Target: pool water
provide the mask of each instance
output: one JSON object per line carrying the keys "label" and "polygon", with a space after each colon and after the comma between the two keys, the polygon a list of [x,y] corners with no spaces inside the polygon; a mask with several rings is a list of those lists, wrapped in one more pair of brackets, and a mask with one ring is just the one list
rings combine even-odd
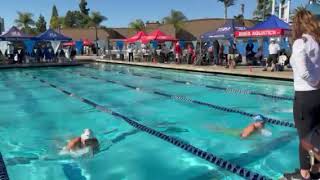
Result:
{"label": "pool water", "polygon": [[[269,138],[258,133],[245,140],[238,137],[241,129],[254,121],[250,118],[236,113],[226,112],[201,105],[162,96],[151,93],[155,91],[221,106],[236,109],[255,114],[259,114],[279,120],[292,122],[292,100],[280,100],[242,93],[205,88],[205,85],[211,85],[258,92],[280,96],[293,96],[292,82],[267,80],[220,75],[212,75],[160,69],[134,67],[104,64],[95,64],[86,66],[58,68],[38,68],[1,70],[0,75],[0,135],[3,139],[0,143],[0,150],[3,155],[9,175],[11,179],[48,180],[54,179],[65,180],[98,180],[102,179],[127,180],[169,180],[183,179],[198,180],[221,179],[242,179],[240,177],[156,137],[136,129],[121,119],[99,110],[82,102],[76,98],[65,95],[56,89],[31,77],[35,76],[73,93],[135,120],[140,123],[190,144],[247,169],[273,179],[279,178],[283,173],[292,171],[298,166],[297,149],[298,140],[296,130],[292,128],[266,124],[266,128],[273,133]],[[69,139],[80,135],[84,128],[91,128],[95,133],[101,144],[101,152],[91,158],[75,158],[59,155],[59,152]],[[177,83],[173,80],[191,82],[191,84]],[[136,90],[127,86],[140,87]],[[161,79],[149,78],[155,76],[161,77]],[[137,72],[142,76],[134,76]],[[105,133],[114,129],[113,133]],[[104,80],[118,82],[111,83]]]}

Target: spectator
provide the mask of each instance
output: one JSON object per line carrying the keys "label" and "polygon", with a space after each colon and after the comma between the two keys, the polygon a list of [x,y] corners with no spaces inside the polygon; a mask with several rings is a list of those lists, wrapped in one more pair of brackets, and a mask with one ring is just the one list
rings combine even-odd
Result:
{"label": "spectator", "polygon": [[176,63],[180,64],[181,62],[182,50],[178,41],[175,45],[174,50],[175,55]]}
{"label": "spectator", "polygon": [[219,50],[220,46],[218,40],[214,40],[213,45],[213,64],[215,65],[219,65]]}
{"label": "spectator", "polygon": [[269,67],[271,63],[271,71],[272,73],[275,69],[275,65],[276,65],[278,61],[278,57],[280,49],[280,47],[278,43],[276,43],[276,40],[272,38],[271,41],[270,45],[269,46],[269,56],[267,61],[266,66],[263,70],[263,71],[267,71],[268,65]]}
{"label": "spectator", "polygon": [[188,57],[188,64],[192,64],[193,63],[193,59],[192,61],[194,55],[194,51],[191,44],[189,44],[188,47],[187,51]]}
{"label": "spectator", "polygon": [[128,47],[127,52],[128,50],[129,62],[131,61],[134,61],[133,52],[134,48],[133,50],[133,46],[131,43]]}
{"label": "spectator", "polygon": [[224,45],[222,44],[221,44],[219,50],[219,61],[222,66],[223,64],[223,63],[225,59],[224,49]]}
{"label": "spectator", "polygon": [[237,48],[235,43],[230,43],[228,55],[227,62],[228,60],[228,63],[226,67],[226,68],[230,68],[228,67],[232,66],[230,67],[234,69],[236,67],[236,63],[235,60],[237,56]]}
{"label": "spectator", "polygon": [[320,42],[320,26],[317,19],[308,11],[303,9],[297,11],[293,19],[293,23],[292,36],[294,41],[292,55],[290,61],[293,69],[294,85],[295,94],[293,111],[295,124],[297,129],[300,142],[299,149],[300,169],[293,173],[284,175],[288,179],[320,179],[317,177],[313,177],[310,171],[312,167],[316,167],[317,174],[318,176],[320,171],[319,167],[320,163],[316,160],[313,165],[310,161],[312,155],[302,147],[301,140],[307,137],[311,133],[313,129],[320,126],[320,54],[320,50],[319,46]]}

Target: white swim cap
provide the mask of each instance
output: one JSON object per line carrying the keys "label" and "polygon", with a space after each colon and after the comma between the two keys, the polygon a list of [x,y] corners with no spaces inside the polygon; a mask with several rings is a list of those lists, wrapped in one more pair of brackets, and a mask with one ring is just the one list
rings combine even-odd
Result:
{"label": "white swim cap", "polygon": [[86,140],[94,138],[94,134],[93,133],[90,129],[84,129],[84,130],[81,136],[81,140],[85,141]]}
{"label": "white swim cap", "polygon": [[253,117],[253,119],[254,121],[259,122],[264,122],[264,117],[261,115],[259,114]]}

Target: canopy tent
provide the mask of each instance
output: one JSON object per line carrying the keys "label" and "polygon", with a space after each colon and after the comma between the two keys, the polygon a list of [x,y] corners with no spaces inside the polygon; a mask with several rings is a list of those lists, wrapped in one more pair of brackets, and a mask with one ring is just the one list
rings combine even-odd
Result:
{"label": "canopy tent", "polygon": [[143,31],[139,31],[138,33],[131,37],[126,39],[125,42],[129,43],[133,43],[138,41],[141,40],[142,36],[143,37],[148,35],[144,32]]}
{"label": "canopy tent", "polygon": [[39,35],[34,38],[35,40],[44,41],[70,41],[73,39],[68,37],[63,35],[63,34],[58,33],[51,29],[46,30],[48,31],[42,33],[42,34]]}
{"label": "canopy tent", "polygon": [[84,47],[85,46],[89,46],[93,45],[93,42],[88,39],[84,39],[83,42]]}
{"label": "canopy tent", "polygon": [[31,39],[32,36],[26,34],[17,28],[17,27],[14,26],[12,27],[6,32],[0,36],[0,40],[5,41],[22,41],[24,40]]}
{"label": "canopy tent", "polygon": [[143,36],[141,39],[142,42],[145,43],[152,41],[157,41],[161,42],[170,41],[177,41],[177,39],[172,36],[168,35],[167,35],[158,29],[152,32],[147,36]]}
{"label": "canopy tent", "polygon": [[308,10],[314,14],[317,18],[320,18],[320,4],[316,3],[312,3],[312,4],[307,5],[306,8]]}
{"label": "canopy tent", "polygon": [[271,15],[266,21],[261,22],[254,26],[246,30],[240,31],[236,31],[235,33],[235,37],[239,38],[246,37],[271,37],[284,36],[288,35],[290,31],[290,27],[289,24],[283,21],[276,16],[275,15]]}
{"label": "canopy tent", "polygon": [[201,40],[206,41],[213,39],[229,39],[234,38],[234,34],[236,30],[237,31],[246,30],[246,27],[235,22],[235,20],[231,19],[233,20],[228,20],[223,26],[214,31],[207,32],[200,36],[201,38]]}

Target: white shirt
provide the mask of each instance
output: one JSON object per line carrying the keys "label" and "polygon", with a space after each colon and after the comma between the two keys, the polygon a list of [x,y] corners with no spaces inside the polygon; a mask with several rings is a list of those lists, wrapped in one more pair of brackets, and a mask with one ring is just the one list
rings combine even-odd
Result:
{"label": "white shirt", "polygon": [[319,89],[320,79],[320,54],[319,45],[313,37],[304,33],[303,38],[301,38],[296,40],[293,45],[292,54],[290,61],[290,63],[293,69],[294,81],[294,87],[295,91],[310,91]]}
{"label": "white shirt", "polygon": [[269,46],[269,54],[273,55],[274,54],[278,54],[279,50],[280,52],[280,48],[279,44],[275,43],[271,43]]}

